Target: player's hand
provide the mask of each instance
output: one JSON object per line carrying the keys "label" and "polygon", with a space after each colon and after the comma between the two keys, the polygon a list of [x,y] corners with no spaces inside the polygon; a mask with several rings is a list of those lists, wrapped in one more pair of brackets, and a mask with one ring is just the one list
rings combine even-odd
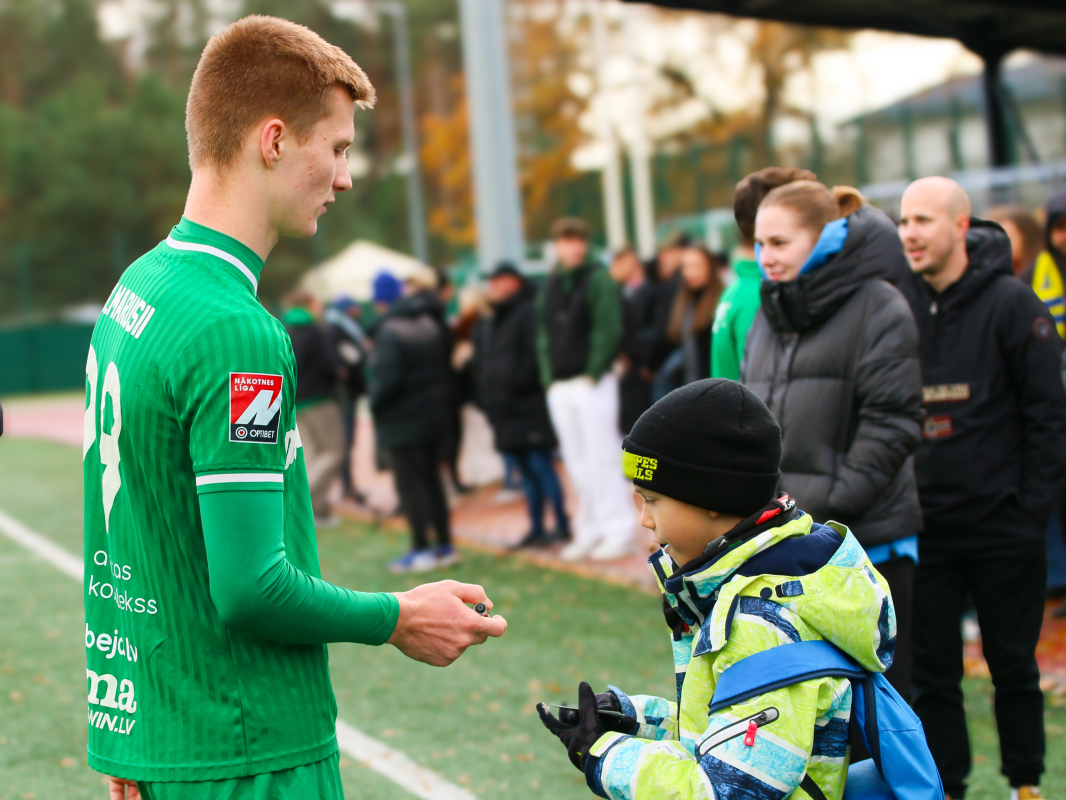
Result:
{"label": "player's hand", "polygon": [[118,778],[110,777],[109,792],[109,796],[110,800],[140,800],[141,796],[136,782]]}
{"label": "player's hand", "polygon": [[492,603],[481,586],[446,580],[420,586],[409,591],[395,594],[400,604],[399,618],[395,630],[388,641],[411,659],[435,666],[446,666],[458,659],[468,647],[485,642],[489,636],[497,637],[502,636],[507,626],[506,620],[500,616],[482,617],[466,604],[484,603],[491,609]]}

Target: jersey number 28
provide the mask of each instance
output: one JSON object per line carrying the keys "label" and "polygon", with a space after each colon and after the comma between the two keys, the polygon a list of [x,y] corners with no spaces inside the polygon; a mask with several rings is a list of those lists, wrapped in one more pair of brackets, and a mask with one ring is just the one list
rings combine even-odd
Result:
{"label": "jersey number 28", "polygon": [[[109,533],[109,520],[114,501],[121,486],[119,440],[122,424],[119,375],[116,364],[112,360],[106,368],[99,398],[99,457],[104,469],[102,475],[102,494],[105,519],[105,528]],[[89,395],[84,418],[83,461],[97,437],[96,423],[99,369],[94,348],[90,344],[86,368],[86,376]],[[112,421],[110,432],[105,432],[105,414],[107,397],[111,397]]]}

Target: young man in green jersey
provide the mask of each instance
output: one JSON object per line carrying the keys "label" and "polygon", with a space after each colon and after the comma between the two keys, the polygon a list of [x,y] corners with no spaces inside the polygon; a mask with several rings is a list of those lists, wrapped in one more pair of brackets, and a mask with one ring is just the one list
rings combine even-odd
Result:
{"label": "young man in green jersey", "polygon": [[285,328],[262,308],[255,294],[263,263],[280,235],[310,237],[336,194],[352,187],[345,154],[352,141],[354,105],[371,106],[375,94],[364,73],[345,53],[299,25],[268,17],[248,17],[232,24],[208,42],[193,79],[187,106],[187,129],[193,175],[184,216],[167,239],[125,271],[100,315],[88,354],[84,451],[85,597],[90,766],[111,776],[111,798],[175,799],[264,797],[341,798],[333,697],[325,643],[393,644],[411,658],[442,667],[507,627],[502,617],[484,618],[464,604],[489,601],[481,587],[448,581],[393,595],[356,593],[321,581],[307,477],[294,408],[295,363]]}

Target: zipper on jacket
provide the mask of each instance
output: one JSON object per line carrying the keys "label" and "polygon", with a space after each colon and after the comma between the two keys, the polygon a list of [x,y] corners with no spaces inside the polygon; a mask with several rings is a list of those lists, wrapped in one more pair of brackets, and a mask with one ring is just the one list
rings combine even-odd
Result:
{"label": "zipper on jacket", "polygon": [[936,337],[938,330],[938,302],[935,298],[931,303],[929,310],[932,326],[932,337]]}
{"label": "zipper on jacket", "polygon": [[771,723],[779,718],[779,711],[774,707],[769,707],[761,711],[726,727],[717,732],[699,744],[696,751],[697,757],[701,757],[716,747],[740,736],[745,736],[745,744],[753,747],[758,728]]}

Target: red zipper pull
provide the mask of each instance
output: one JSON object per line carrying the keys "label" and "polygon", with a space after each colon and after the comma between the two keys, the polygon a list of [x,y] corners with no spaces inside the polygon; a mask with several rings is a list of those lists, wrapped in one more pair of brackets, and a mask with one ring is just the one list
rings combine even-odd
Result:
{"label": "red zipper pull", "polygon": [[753,718],[749,723],[747,731],[744,740],[744,744],[750,747],[754,746],[759,723]]}

